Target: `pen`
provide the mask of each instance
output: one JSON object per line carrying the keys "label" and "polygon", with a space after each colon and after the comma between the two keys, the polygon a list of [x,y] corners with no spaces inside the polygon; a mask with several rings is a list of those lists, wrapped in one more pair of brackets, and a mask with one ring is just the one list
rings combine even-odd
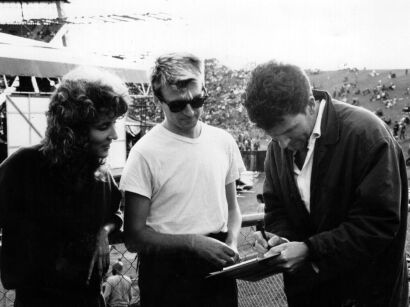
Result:
{"label": "pen", "polygon": [[[267,242],[269,241],[269,239],[266,234],[265,229],[265,225],[263,222],[260,228],[260,229],[262,236],[266,241]],[[268,250],[273,247],[268,245],[270,244],[268,243],[267,243],[268,247],[267,248]]]}
{"label": "pen", "polygon": [[265,230],[265,226],[264,228],[263,224],[260,230],[263,238],[267,241],[269,240],[267,236]]}

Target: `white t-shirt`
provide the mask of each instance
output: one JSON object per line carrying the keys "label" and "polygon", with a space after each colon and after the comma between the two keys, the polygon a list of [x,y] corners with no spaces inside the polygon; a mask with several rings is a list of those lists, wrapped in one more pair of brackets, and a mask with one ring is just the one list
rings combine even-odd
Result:
{"label": "white t-shirt", "polygon": [[146,224],[161,233],[180,234],[208,234],[227,230],[228,209],[225,191],[225,185],[234,182],[245,168],[239,150],[235,141],[231,135],[221,129],[198,122],[201,127],[201,133],[199,137],[194,139],[175,134],[160,125],[156,126],[137,142],[131,150],[120,181],[120,189],[136,193],[151,199],[151,206],[149,215]]}
{"label": "white t-shirt", "polygon": [[303,200],[307,210],[310,212],[310,199],[311,177],[313,164],[315,144],[316,140],[321,137],[321,123],[324,110],[327,101],[323,99],[319,104],[319,109],[315,124],[312,132],[308,142],[308,151],[302,169],[299,169],[294,160],[294,177],[298,187],[302,200]]}

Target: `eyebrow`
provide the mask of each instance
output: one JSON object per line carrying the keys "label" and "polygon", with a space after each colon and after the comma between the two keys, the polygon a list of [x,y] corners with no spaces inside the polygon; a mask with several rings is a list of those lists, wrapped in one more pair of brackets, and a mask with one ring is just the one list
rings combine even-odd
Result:
{"label": "eyebrow", "polygon": [[182,97],[182,99],[177,99],[169,101],[166,101],[166,103],[171,103],[177,101],[191,101],[198,98],[204,97],[205,95],[204,93],[200,93],[200,94],[194,96],[190,95],[188,95],[190,96],[185,98],[189,98],[187,99],[184,98],[186,97]]}

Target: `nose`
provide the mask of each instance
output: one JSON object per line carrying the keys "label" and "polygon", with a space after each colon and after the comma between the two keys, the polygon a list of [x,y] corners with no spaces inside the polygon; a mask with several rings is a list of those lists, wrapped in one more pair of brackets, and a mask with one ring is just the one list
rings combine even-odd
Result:
{"label": "nose", "polygon": [[189,104],[187,104],[185,108],[183,110],[184,115],[192,117],[190,116],[193,116],[195,113],[195,111],[193,107]]}
{"label": "nose", "polygon": [[108,136],[109,139],[114,140],[118,139],[118,136],[116,131],[115,126],[113,123],[110,127],[110,130]]}
{"label": "nose", "polygon": [[288,146],[290,142],[290,138],[286,137],[284,137],[280,136],[282,137],[277,137],[276,140],[281,148],[284,149],[286,149]]}

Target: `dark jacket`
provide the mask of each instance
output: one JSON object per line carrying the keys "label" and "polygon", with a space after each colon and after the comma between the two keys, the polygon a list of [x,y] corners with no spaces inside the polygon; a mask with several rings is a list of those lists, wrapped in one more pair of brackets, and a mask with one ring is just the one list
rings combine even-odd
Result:
{"label": "dark jacket", "polygon": [[310,259],[319,269],[319,273],[315,273],[310,264],[306,264],[297,274],[284,274],[286,292],[290,306],[377,306],[390,307],[408,306],[407,268],[405,258],[405,240],[407,223],[408,191],[406,168],[401,149],[383,122],[369,111],[340,102],[332,100],[326,92],[314,91],[315,100],[327,100],[321,124],[321,137],[316,141],[312,171],[310,213],[305,209],[293,177],[293,160],[291,151],[281,149],[277,143],[271,141],[265,163],[266,180],[264,186],[265,212],[265,222],[268,230],[294,241],[305,241],[309,248]]}
{"label": "dark jacket", "polygon": [[96,245],[96,236],[99,229],[107,223],[112,222],[121,227],[122,219],[119,210],[121,195],[109,172],[102,170],[94,179],[75,188],[76,179],[71,182],[64,181],[60,173],[52,172],[48,162],[38,146],[21,149],[13,154],[0,165],[0,227],[3,231],[1,258],[1,280],[6,289],[53,289],[78,293],[82,291],[100,291],[101,278],[97,273],[97,266],[95,266],[89,286],[86,286],[89,265]]}

